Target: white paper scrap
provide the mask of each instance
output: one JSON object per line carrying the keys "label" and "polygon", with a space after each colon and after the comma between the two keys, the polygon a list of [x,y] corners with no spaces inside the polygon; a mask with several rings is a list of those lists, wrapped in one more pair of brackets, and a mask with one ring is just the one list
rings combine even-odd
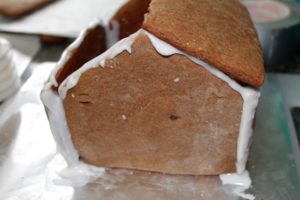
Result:
{"label": "white paper scrap", "polygon": [[0,16],[0,31],[16,32],[21,33],[40,34],[44,34],[60,36],[71,37],[77,37],[80,31],[88,25],[93,19],[98,18],[102,19],[105,22],[109,20],[114,14],[127,0],[62,0],[58,0],[39,10],[19,19],[15,20],[7,18]]}

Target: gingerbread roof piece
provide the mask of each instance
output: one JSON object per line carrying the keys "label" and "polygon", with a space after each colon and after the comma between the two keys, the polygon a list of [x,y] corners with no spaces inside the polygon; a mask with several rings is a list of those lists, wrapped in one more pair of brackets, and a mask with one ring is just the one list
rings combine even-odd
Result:
{"label": "gingerbread roof piece", "polygon": [[264,81],[264,70],[262,53],[257,36],[249,15],[245,7],[237,0],[167,0],[152,0],[149,9],[149,13],[146,14],[143,28],[151,32],[159,38],[192,55],[201,59],[219,69],[236,80],[254,87],[258,87],[262,85]]}

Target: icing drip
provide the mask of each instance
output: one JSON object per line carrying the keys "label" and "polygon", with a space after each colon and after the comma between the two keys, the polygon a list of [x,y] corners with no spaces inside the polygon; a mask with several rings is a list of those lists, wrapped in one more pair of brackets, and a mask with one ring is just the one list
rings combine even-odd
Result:
{"label": "icing drip", "polygon": [[11,47],[9,43],[6,39],[2,38],[0,38],[0,102],[7,98],[16,92],[16,91],[20,86],[20,79],[17,73],[13,59],[13,54],[11,50]]}
{"label": "icing drip", "polygon": [[64,110],[63,103],[60,97],[51,89],[53,85],[53,82],[48,82],[44,88],[41,93],[41,98],[44,104],[47,109],[47,114],[50,122],[50,127],[57,145],[57,150],[64,158],[67,163],[67,165],[59,174],[58,180],[68,185],[81,186],[96,180],[102,176],[105,172],[105,168],[97,167],[79,161],[79,155],[73,144],[71,139],[71,135],[67,124]]}
{"label": "icing drip", "polygon": [[105,64],[105,60],[113,58],[124,51],[131,53],[131,47],[136,38],[140,33],[141,35],[142,29],[134,34],[128,37],[121,40],[117,43],[111,48],[97,57],[91,60],[85,64],[79,69],[63,81],[58,89],[60,97],[64,99],[68,90],[76,85],[82,73],[91,68],[94,68],[99,66],[100,64],[103,68]]}
{"label": "icing drip", "polygon": [[242,112],[240,128],[239,133],[237,151],[237,161],[236,163],[237,173],[242,174],[245,169],[246,164],[248,157],[251,142],[253,133],[253,129],[252,127],[255,114],[257,105],[258,105],[258,100],[260,96],[260,93],[254,90],[249,89],[241,91],[241,94],[244,100],[243,107],[243,112]]}
{"label": "icing drip", "polygon": [[111,23],[111,27],[110,25],[106,26],[105,25],[106,41],[106,45],[107,49],[109,48],[119,41],[119,31],[120,27],[118,22],[113,20]]}
{"label": "icing drip", "polygon": [[[252,124],[258,101],[260,95],[259,92],[251,88],[242,86],[222,72],[199,59],[179,50],[167,43],[159,39],[150,33],[140,28],[140,30],[128,37],[116,43],[112,47],[102,54],[83,65],[81,68],[76,71],[63,81],[58,90],[60,97],[56,96],[56,101],[61,101],[65,98],[68,90],[76,85],[82,73],[83,73],[89,69],[100,66],[104,67],[106,60],[113,58],[124,51],[131,53],[131,47],[136,38],[141,34],[145,34],[150,40],[152,44],[158,53],[164,56],[170,56],[175,54],[179,54],[185,56],[195,63],[202,66],[211,73],[225,82],[234,90],[240,93],[243,99],[243,106],[237,148],[237,160],[236,162],[237,174],[224,174],[219,176],[224,184],[231,184],[240,186],[235,191],[236,194],[245,198],[251,199],[255,198],[252,195],[244,194],[244,191],[251,186],[251,180],[247,171],[245,171],[245,167],[249,150],[249,146],[251,139],[253,130],[252,129]],[[65,122],[64,113],[62,115],[63,110],[62,103],[59,103],[59,108],[52,109],[52,113],[48,113],[50,120],[61,122]],[[70,154],[64,154],[66,158],[73,156],[72,160],[78,160],[78,156],[76,151],[72,144],[70,137],[69,136],[64,139],[69,140],[66,145],[72,147],[74,152]],[[70,135],[69,130],[65,128],[64,132],[63,130],[58,128],[52,127],[54,134],[63,134]],[[49,105],[51,101],[47,100],[47,93],[44,91],[42,95],[45,95],[43,99],[47,107],[53,107],[52,103]],[[55,79],[51,78],[47,87],[57,84]],[[52,73],[51,77],[55,77],[56,70]],[[61,67],[63,62],[60,62],[57,68]],[[64,55],[65,56],[69,55],[67,51]],[[76,46],[81,39],[78,39]],[[73,48],[68,48],[68,52]],[[60,119],[55,119],[56,116]]]}
{"label": "icing drip", "polygon": [[235,173],[231,174],[224,174],[220,175],[220,178],[222,182],[222,184],[227,185],[233,185],[232,192],[238,196],[245,198],[245,199],[254,200],[255,198],[253,195],[249,194],[245,194],[245,191],[251,187],[251,180],[248,171],[245,171],[239,174]]}
{"label": "icing drip", "polygon": [[80,46],[87,34],[88,30],[100,25],[101,26],[105,28],[106,40],[106,45],[108,48],[118,42],[119,38],[119,26],[118,22],[114,21],[111,22],[112,28],[113,29],[108,28],[110,27],[109,25],[105,25],[105,23],[99,19],[95,19],[95,20],[90,23],[90,24],[85,30],[81,31],[79,35],[73,43],[69,46],[67,48],[63,53],[56,66],[52,72],[49,79],[53,86],[57,87],[58,85],[57,81],[56,80],[56,75],[59,70],[66,64],[66,62],[70,59],[72,51]]}
{"label": "icing drip", "polygon": [[63,53],[56,66],[51,73],[49,79],[53,86],[57,87],[58,85],[57,81],[56,80],[56,75],[59,70],[64,66],[69,59],[73,50],[79,47],[80,45],[83,41],[87,34],[88,30],[93,28],[99,25],[102,26],[104,26],[102,21],[99,19],[95,19],[95,20],[91,22],[89,26],[84,30],[81,31],[79,35],[73,43],[66,48],[66,49]]}
{"label": "icing drip", "polygon": [[67,124],[62,101],[60,98],[51,88],[53,84],[52,82],[49,82],[42,91],[41,94],[41,98],[44,104],[47,109],[47,113],[49,120],[53,123],[50,123],[51,130],[56,141],[58,145],[57,146],[58,150],[64,157],[68,163],[68,164],[72,166],[76,166],[79,162],[79,156],[71,140],[71,137],[69,129]]}

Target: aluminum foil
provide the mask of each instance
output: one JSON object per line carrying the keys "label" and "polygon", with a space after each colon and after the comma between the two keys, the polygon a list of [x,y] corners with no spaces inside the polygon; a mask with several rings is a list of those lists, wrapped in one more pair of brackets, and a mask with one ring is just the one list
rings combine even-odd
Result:
{"label": "aluminum foil", "polygon": [[[47,118],[39,95],[42,87],[54,65],[53,63],[44,63],[36,68],[31,76],[16,95],[0,106],[0,199],[17,200],[51,200],[112,199],[120,200],[151,199],[171,199],[224,200],[239,199],[231,194],[231,186],[222,186],[218,176],[179,176],[120,169],[109,169],[97,179],[87,174],[74,173],[69,171],[65,171],[66,163],[56,150],[56,146],[50,130]],[[300,196],[300,187],[297,168],[290,145],[290,140],[284,117],[282,117],[282,99],[271,76],[263,88],[262,97],[257,115],[255,136],[249,164],[250,174],[253,179],[253,186],[249,192],[255,195],[257,199],[271,200],[296,199]]]}

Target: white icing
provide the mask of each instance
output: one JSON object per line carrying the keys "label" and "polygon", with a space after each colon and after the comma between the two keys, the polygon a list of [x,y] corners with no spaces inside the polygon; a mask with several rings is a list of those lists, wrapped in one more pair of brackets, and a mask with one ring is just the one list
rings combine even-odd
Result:
{"label": "white icing", "polygon": [[72,142],[70,133],[69,128],[67,124],[64,110],[63,103],[60,97],[51,89],[54,83],[49,81],[44,88],[41,93],[41,98],[44,104],[47,109],[47,114],[50,122],[50,127],[57,145],[57,149],[59,153],[63,156],[66,161],[68,165],[59,175],[66,181],[68,180],[77,186],[84,185],[102,176],[106,169],[89,165],[79,161],[79,155]]}
{"label": "white icing", "polygon": [[57,147],[59,152],[64,156],[69,165],[74,166],[78,165],[79,161],[79,155],[72,142],[70,133],[69,128],[67,124],[64,110],[62,101],[60,97],[51,89],[54,83],[52,82],[48,82],[45,87],[42,91],[41,94],[41,98],[44,104],[47,109],[47,114],[50,122],[50,127],[53,134],[54,138],[57,143]]}
{"label": "white icing", "polygon": [[[245,167],[248,155],[250,142],[253,130],[252,129],[253,120],[259,97],[259,92],[251,88],[242,86],[222,72],[199,59],[179,50],[167,43],[159,39],[150,33],[142,29],[134,34],[116,43],[112,47],[102,54],[86,63],[79,69],[73,73],[62,82],[58,90],[59,95],[60,97],[53,93],[52,95],[56,95],[56,101],[62,101],[66,96],[67,91],[76,85],[82,73],[92,68],[100,66],[104,67],[106,60],[113,58],[124,51],[131,53],[131,47],[137,36],[144,34],[150,39],[152,44],[158,53],[164,56],[170,56],[175,54],[179,54],[185,56],[195,63],[202,66],[211,73],[225,82],[234,90],[240,93],[244,101],[243,106],[237,148],[237,159],[236,163],[237,173],[235,174],[219,175],[224,184],[236,184],[243,188],[239,188],[236,192],[238,195],[252,199],[251,195],[245,194],[243,192],[250,187],[251,183],[248,172],[245,171]],[[52,133],[60,135],[68,135],[68,137],[64,136],[57,136],[60,137],[64,137],[64,140],[68,140],[65,145],[65,152],[67,148],[71,148],[73,153],[64,153],[65,157],[72,160],[78,160],[78,156],[76,151],[72,144],[69,131],[66,127],[63,129],[58,128],[60,123],[52,123],[54,131]],[[57,103],[61,105],[55,109],[52,101],[48,99],[47,95],[42,98],[45,103],[46,107],[50,107],[53,113],[48,113],[49,115],[50,121],[65,122],[65,117],[63,111],[62,103]],[[52,73],[52,78],[47,86],[49,89],[52,85],[57,86],[55,79],[55,77],[57,70]],[[176,77],[173,82],[180,81]],[[57,67],[61,67],[63,62],[61,62]],[[45,90],[42,95],[47,94]],[[72,46],[78,46],[78,39],[77,44]],[[68,51],[73,50],[70,47]],[[69,59],[64,57],[63,60]],[[68,56],[66,52],[64,56]],[[65,123],[64,126],[68,126]]]}
{"label": "white icing", "polygon": [[105,60],[113,58],[124,51],[131,53],[131,47],[137,36],[143,32],[142,30],[141,30],[133,34],[128,37],[121,40],[117,43],[111,48],[97,57],[96,57],[85,64],[62,82],[58,90],[61,98],[64,99],[68,90],[76,85],[82,73],[89,69],[97,67],[98,67],[100,64],[103,68],[105,64]]}
{"label": "white icing", "polygon": [[68,166],[59,173],[60,177],[65,184],[71,185],[80,186],[84,185],[101,177],[105,172],[105,168],[97,167],[89,165],[85,163],[79,161],[79,155],[72,142],[70,132],[67,124],[64,110],[62,101],[60,97],[50,88],[53,86],[53,82],[48,82],[44,88],[41,93],[41,98],[44,104],[47,109],[47,114],[50,122],[50,127],[57,145],[57,149],[59,153],[63,156],[66,161]]}
{"label": "white icing", "polygon": [[245,199],[254,200],[255,198],[254,196],[250,194],[246,194],[245,191],[251,187],[251,179],[249,175],[249,172],[245,170],[245,171],[239,174],[235,173],[231,174],[224,174],[220,175],[220,178],[222,182],[222,184],[227,185],[234,185],[233,190],[232,192],[238,196],[242,197]]}
{"label": "white icing", "polygon": [[58,84],[55,77],[59,70],[64,66],[71,56],[73,50],[79,47],[83,41],[87,34],[88,30],[92,29],[99,25],[103,27],[104,27],[106,35],[106,43],[107,47],[110,47],[119,40],[119,26],[118,22],[114,21],[111,21],[112,26],[111,30],[107,24],[110,22],[104,22],[99,19],[95,19],[95,20],[90,23],[90,24],[85,30],[81,31],[79,35],[73,43],[69,46],[67,48],[63,53],[59,61],[54,69],[51,74],[49,79],[54,84],[52,85],[56,87],[59,85]]}
{"label": "white icing", "polygon": [[237,161],[236,163],[237,173],[241,174],[244,170],[245,172],[245,167],[247,162],[249,151],[253,133],[253,129],[252,127],[257,105],[258,105],[258,100],[260,96],[260,93],[254,90],[250,89],[246,89],[241,91],[241,95],[242,95],[244,101],[243,104],[243,108],[239,133],[237,151]]}
{"label": "white icing", "polygon": [[79,187],[86,185],[86,184],[96,180],[101,177],[102,177],[105,172],[106,172],[105,168],[97,167],[80,162],[78,165],[70,167],[70,166],[63,169],[60,173],[61,178],[63,178],[63,181],[67,181],[70,182],[66,184]]}
{"label": "white icing", "polygon": [[80,33],[78,37],[63,53],[59,61],[54,69],[50,75],[49,81],[44,88],[41,94],[42,101],[47,109],[48,113],[49,121],[54,123],[50,123],[52,132],[57,143],[58,151],[63,155],[67,162],[69,166],[76,166],[80,164],[79,160],[79,156],[72,142],[70,133],[67,125],[63,106],[61,98],[54,92],[51,89],[52,86],[57,86],[58,84],[56,80],[56,75],[60,69],[64,66],[70,57],[73,50],[79,47],[82,42],[86,36],[88,31],[93,28],[99,25],[104,26],[102,21],[96,18],[87,28]]}
{"label": "white icing", "polygon": [[220,178],[223,184],[232,184],[232,182],[230,181],[234,180],[235,184],[235,185],[249,187],[251,186],[251,181],[248,170],[243,172],[244,173],[238,174],[235,173],[231,174],[224,174],[220,175]]}
{"label": "white icing", "polygon": [[51,73],[50,78],[49,78],[51,83],[56,87],[58,86],[58,84],[55,77],[58,72],[66,63],[69,59],[74,49],[78,48],[83,41],[87,34],[88,30],[89,30],[99,25],[102,25],[103,27],[103,22],[99,19],[95,19],[95,20],[90,23],[90,24],[85,30],[81,31],[79,35],[73,43],[67,47],[67,48],[63,53],[61,57],[53,71]]}
{"label": "white icing", "polygon": [[106,41],[106,45],[107,49],[109,48],[119,41],[119,31],[120,27],[118,22],[114,20],[111,21],[111,26],[109,25],[105,26]]}
{"label": "white icing", "polygon": [[16,91],[20,86],[20,79],[18,75],[15,67],[15,63],[13,59],[13,54],[12,52],[10,43],[5,39],[4,38],[0,38],[0,102],[7,98],[16,92]]}

